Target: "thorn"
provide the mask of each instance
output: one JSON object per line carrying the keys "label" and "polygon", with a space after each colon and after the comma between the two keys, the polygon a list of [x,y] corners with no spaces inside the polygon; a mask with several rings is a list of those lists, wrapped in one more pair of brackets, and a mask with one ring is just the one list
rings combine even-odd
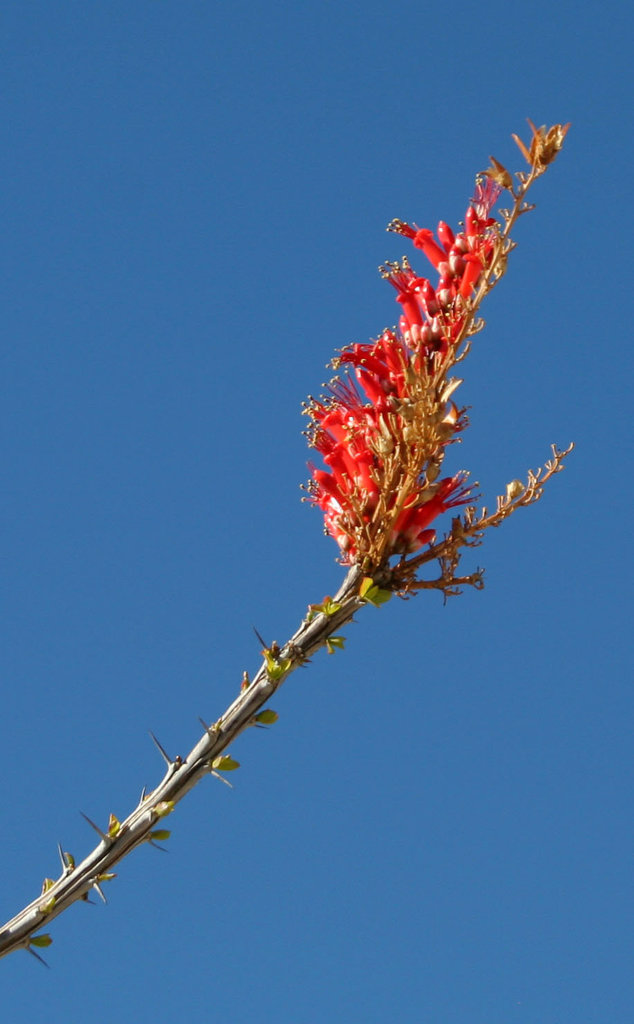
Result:
{"label": "thorn", "polygon": [[107,899],[104,894],[98,882],[94,882],[92,887],[95,889],[102,900],[104,904],[107,904]]}
{"label": "thorn", "polygon": [[260,643],[261,643],[263,648],[267,649],[267,645],[260,634],[257,629],[253,626],[253,630]]}
{"label": "thorn", "polygon": [[208,725],[200,716],[198,719],[207,734],[211,737],[215,736],[219,731],[222,722],[221,718],[211,725]]}
{"label": "thorn", "polygon": [[141,792],[140,800],[139,803],[141,804],[145,801],[146,797],[146,788],[147,787],[143,786]]}
{"label": "thorn", "polygon": [[48,969],[50,969],[50,965],[44,960],[42,956],[37,953],[33,950],[31,946],[26,946],[27,951],[33,956],[44,966]]}
{"label": "thorn", "polygon": [[172,767],[173,762],[168,755],[165,750],[156,737],[150,730],[149,734],[166,763],[168,767]]}
{"label": "thorn", "polygon": [[148,841],[147,839],[148,844],[161,851],[162,852],[169,852],[166,848],[161,846],[153,840],[149,839]]}
{"label": "thorn", "polygon": [[82,810],[80,813],[90,826],[95,830],[102,840],[106,842],[110,842],[112,838],[105,834]]}
{"label": "thorn", "polygon": [[225,778],[219,773],[212,769],[210,774],[221,781],[230,788],[234,788],[231,782]]}
{"label": "thorn", "polygon": [[67,871],[68,867],[65,854],[60,843],[58,841],[57,847],[62,867],[64,873]]}

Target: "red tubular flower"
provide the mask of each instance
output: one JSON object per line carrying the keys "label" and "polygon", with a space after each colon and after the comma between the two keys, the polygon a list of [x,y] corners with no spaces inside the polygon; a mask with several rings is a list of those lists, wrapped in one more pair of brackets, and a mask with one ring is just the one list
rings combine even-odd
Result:
{"label": "red tubular flower", "polygon": [[[327,398],[311,401],[307,410],[312,422],[309,441],[322,455],[327,469],[311,468],[311,497],[324,514],[325,530],[338,542],[343,562],[350,565],[366,556],[383,561],[393,555],[408,555],[436,539],[431,524],[441,514],[470,500],[464,472],[435,481],[447,444],[465,424],[460,412],[444,395],[442,369],[444,357],[461,339],[469,300],[492,259],[498,233],[489,212],[500,190],[490,184],[480,184],[466,213],[464,230],[456,233],[441,220],[436,233],[396,220],[388,228],[408,238],[425,254],[440,276],[436,287],[427,279],[416,275],[406,260],[381,267],[383,275],[396,290],[402,310],[398,330],[385,330],[373,343],[348,345],[337,358],[337,365],[349,366],[354,375],[334,379]],[[403,502],[403,487],[412,488]]]}
{"label": "red tubular flower", "polygon": [[421,249],[432,264],[437,268],[440,262],[446,260],[447,251],[439,246],[434,239],[433,232],[428,229],[419,229],[414,237],[413,242],[415,247]]}
{"label": "red tubular flower", "polygon": [[385,331],[378,340],[371,345],[354,344],[342,352],[339,358],[339,363],[349,363],[355,367],[355,374],[366,395],[379,411],[383,412],[390,408],[389,397],[394,396],[402,396],[404,392],[408,351],[401,338],[391,331]]}
{"label": "red tubular flower", "polygon": [[427,318],[427,311],[424,299],[429,292],[429,282],[424,278],[418,278],[407,264],[402,266],[397,264],[385,271],[384,275],[397,291],[397,301],[403,306],[403,316],[407,325],[407,329],[417,326],[421,326]]}
{"label": "red tubular flower", "polygon": [[449,253],[453,247],[455,242],[455,236],[451,228],[444,222],[440,220],[437,230],[438,237],[446,252]]}
{"label": "red tubular flower", "polygon": [[[466,483],[466,475],[462,472],[453,477],[444,478],[438,485],[434,494],[422,504],[412,505],[403,509],[395,522],[391,539],[393,552],[406,554],[413,553],[426,543],[432,542],[435,531],[426,528],[440,514],[469,500],[470,490]],[[414,501],[418,500],[415,494]]]}
{"label": "red tubular flower", "polygon": [[469,297],[482,272],[483,267],[480,258],[475,253],[465,256],[466,265],[460,281],[460,295],[465,299]]}

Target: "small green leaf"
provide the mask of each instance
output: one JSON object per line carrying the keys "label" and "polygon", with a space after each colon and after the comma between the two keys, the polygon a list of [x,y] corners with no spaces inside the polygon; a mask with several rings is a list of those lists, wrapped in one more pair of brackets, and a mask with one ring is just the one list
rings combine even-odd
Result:
{"label": "small green leaf", "polygon": [[273,724],[278,721],[278,713],[271,709],[265,709],[257,714],[255,717],[256,722],[267,725]]}
{"label": "small green leaf", "polygon": [[290,658],[279,659],[268,649],[264,649],[263,654],[265,659],[268,677],[273,683],[282,678],[291,667],[292,663]]}
{"label": "small green leaf", "polygon": [[109,818],[108,831],[108,836],[112,838],[116,837],[120,831],[121,825],[120,821],[116,817],[115,815],[111,813]]}
{"label": "small green leaf", "polygon": [[173,811],[175,806],[174,801],[161,801],[152,808],[152,809],[159,819],[160,818],[166,816]]}
{"label": "small green leaf", "polygon": [[311,622],[317,615],[322,614],[328,617],[333,615],[342,608],[341,604],[332,600],[331,596],[326,596],[321,604],[313,604],[309,605],[306,621]]}
{"label": "small green leaf", "polygon": [[389,601],[393,595],[391,591],[380,588],[370,577],[364,577],[359,588],[359,596],[363,599],[377,607]]}
{"label": "small green leaf", "polygon": [[212,769],[219,771],[229,771],[234,770],[240,767],[240,763],[236,761],[228,755],[222,755],[215,758],[212,764]]}
{"label": "small green leaf", "polygon": [[106,872],[97,876],[97,881],[98,883],[109,881],[117,877],[116,873],[110,872]]}
{"label": "small green leaf", "polygon": [[150,838],[153,840],[163,841],[169,839],[171,835],[171,831],[164,829],[159,829],[150,831]]}
{"label": "small green leaf", "polygon": [[53,896],[43,903],[39,904],[39,910],[43,913],[50,913],[53,909],[56,903],[56,898]]}
{"label": "small green leaf", "polygon": [[40,948],[45,948],[50,946],[53,941],[51,937],[48,933],[43,933],[36,936],[32,936],[30,939],[30,945]]}
{"label": "small green leaf", "polygon": [[325,643],[328,654],[333,654],[336,649],[343,649],[345,644],[345,637],[341,636],[330,636],[332,637],[326,638]]}
{"label": "small green leaf", "polygon": [[42,895],[46,893],[55,883],[53,879],[45,878],[43,882],[42,889]]}

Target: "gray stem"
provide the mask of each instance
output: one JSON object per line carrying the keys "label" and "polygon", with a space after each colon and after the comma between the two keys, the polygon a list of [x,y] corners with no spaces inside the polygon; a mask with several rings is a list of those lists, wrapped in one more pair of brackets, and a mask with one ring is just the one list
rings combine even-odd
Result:
{"label": "gray stem", "polygon": [[330,616],[320,613],[310,621],[304,619],[295,633],[279,652],[278,661],[290,660],[290,664],[279,678],[271,680],[264,660],[251,683],[231,704],[216,723],[206,730],[186,758],[177,758],[169,764],[164,777],[155,789],[142,795],[138,805],[121,824],[116,835],[110,836],[97,830],[103,838],[83,861],[75,866],[67,865],[59,879],[0,929],[0,957],[20,948],[29,948],[33,935],[76,901],[86,898],[91,889],[97,888],[100,893],[100,880],[137,846],[151,839],[151,833],[170,806],[181,800],[212,768],[212,763],[246,728],[254,723],[255,716],[294,669],[300,666],[366,603],[359,596],[359,584],[364,574],[356,565],[349,570],[334,600],[342,607]]}

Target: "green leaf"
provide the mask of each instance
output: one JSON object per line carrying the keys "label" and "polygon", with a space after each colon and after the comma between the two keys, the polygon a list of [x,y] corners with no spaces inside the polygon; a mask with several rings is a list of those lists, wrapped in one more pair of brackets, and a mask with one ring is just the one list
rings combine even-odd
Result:
{"label": "green leaf", "polygon": [[275,682],[282,678],[288,671],[291,667],[292,663],[290,658],[278,659],[273,655],[269,649],[265,649],[263,652],[266,664],[268,677],[271,681]]}
{"label": "green leaf", "polygon": [[382,589],[369,577],[364,577],[359,588],[359,595],[361,598],[377,607],[389,601],[393,595],[391,590]]}
{"label": "green leaf", "polygon": [[341,636],[333,636],[326,638],[325,643],[328,654],[333,654],[336,649],[343,649],[345,644],[345,637]]}
{"label": "green leaf", "polygon": [[32,936],[29,941],[29,944],[39,948],[45,948],[50,946],[53,941],[51,937],[48,933],[43,933],[36,936]]}
{"label": "green leaf", "polygon": [[153,840],[163,841],[169,839],[171,835],[171,831],[164,829],[159,829],[150,831],[150,838]]}
{"label": "green leaf", "polygon": [[317,615],[322,614],[328,617],[333,615],[343,607],[340,603],[333,601],[331,597],[327,596],[321,604],[313,604],[309,605],[308,613],[306,619],[309,622],[313,620]]}
{"label": "green leaf", "polygon": [[236,761],[228,755],[222,755],[215,758],[212,764],[212,769],[219,771],[229,771],[234,770],[240,767],[240,763]]}
{"label": "green leaf", "polygon": [[153,812],[160,818],[166,816],[172,812],[175,806],[174,801],[161,801],[152,808]]}
{"label": "green leaf", "polygon": [[256,722],[267,725],[273,724],[278,721],[278,713],[271,709],[265,709],[257,714],[255,717]]}
{"label": "green leaf", "polygon": [[120,831],[121,825],[120,821],[116,817],[115,815],[111,813],[109,818],[108,831],[108,836],[112,838],[116,837]]}

